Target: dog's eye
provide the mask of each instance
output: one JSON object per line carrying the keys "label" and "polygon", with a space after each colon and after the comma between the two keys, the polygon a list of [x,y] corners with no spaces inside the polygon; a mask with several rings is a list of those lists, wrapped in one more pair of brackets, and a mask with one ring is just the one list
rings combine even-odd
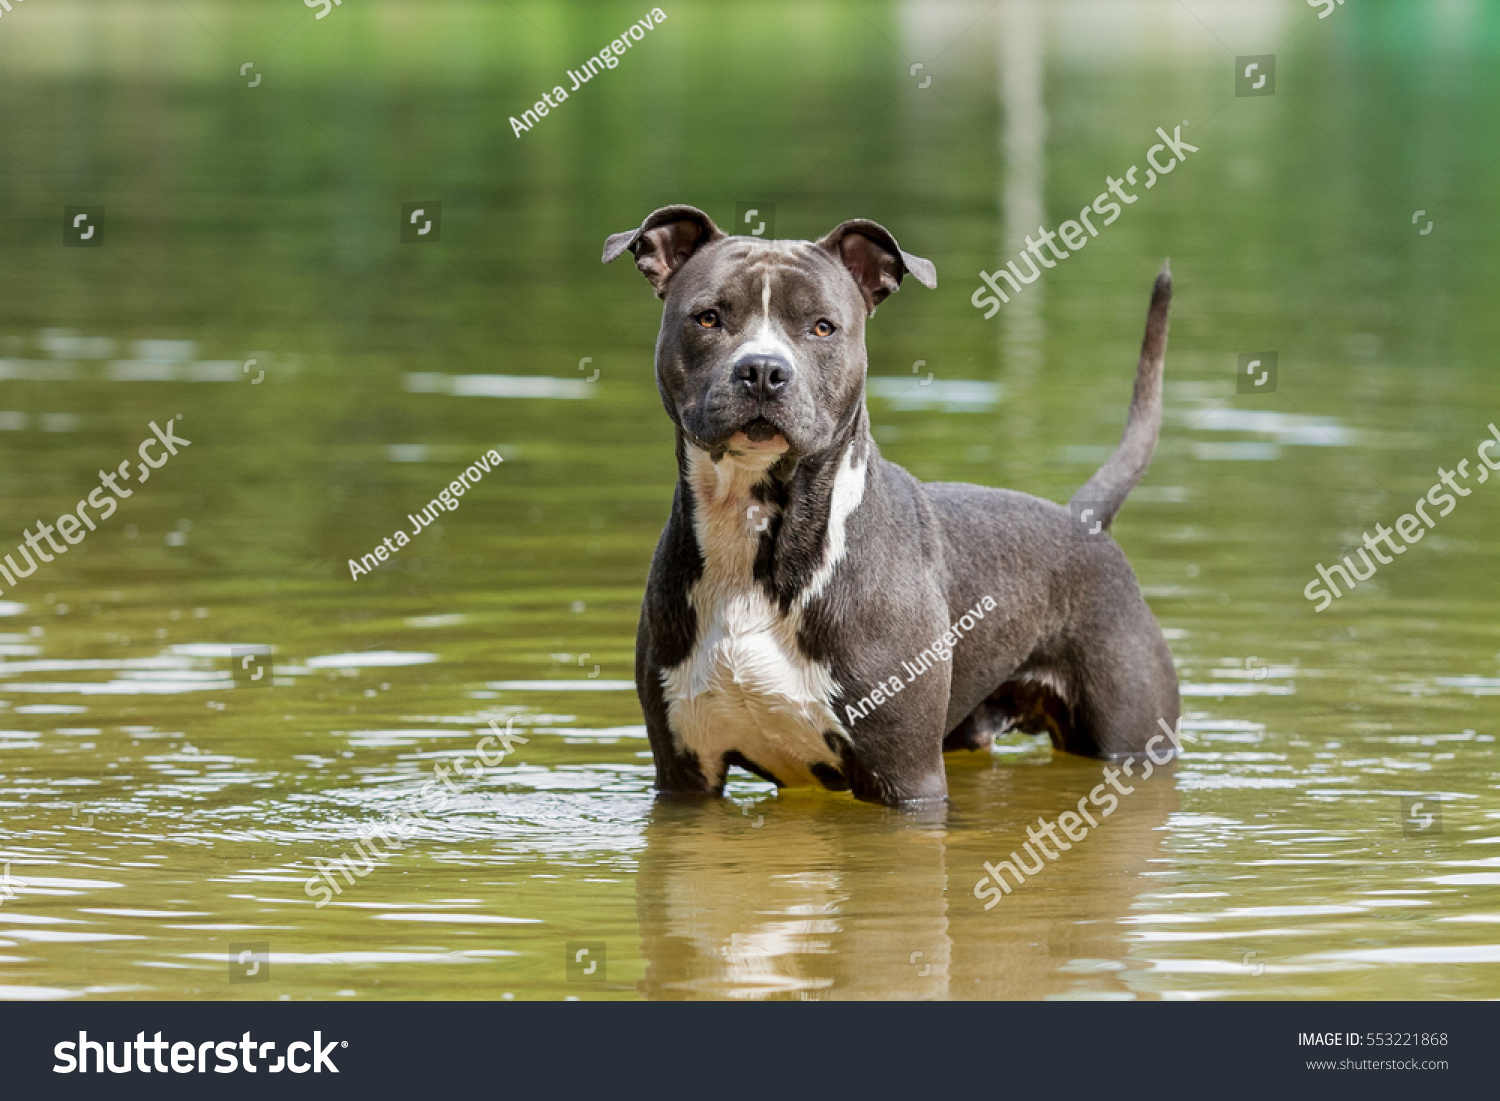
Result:
{"label": "dog's eye", "polygon": [[700,327],[707,329],[717,328],[720,323],[719,314],[714,310],[708,310],[696,315],[694,319]]}
{"label": "dog's eye", "polygon": [[834,325],[825,319],[820,319],[813,328],[814,334],[820,337],[827,337],[832,335],[836,330]]}

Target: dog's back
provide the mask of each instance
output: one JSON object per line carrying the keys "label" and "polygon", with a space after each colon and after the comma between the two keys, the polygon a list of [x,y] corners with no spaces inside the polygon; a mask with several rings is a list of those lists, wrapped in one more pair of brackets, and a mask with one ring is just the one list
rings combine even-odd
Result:
{"label": "dog's back", "polygon": [[1006,610],[1005,619],[987,625],[988,653],[974,662],[955,666],[949,707],[947,748],[986,749],[996,734],[1012,728],[1049,733],[1059,749],[1091,755],[1114,755],[1140,749],[1139,730],[1155,731],[1158,718],[1174,726],[1180,706],[1172,657],[1123,551],[1105,534],[1129,493],[1147,471],[1157,442],[1162,414],[1162,382],[1171,292],[1170,272],[1165,264],[1155,283],[1126,428],[1115,452],[1065,507],[1026,494],[959,483],[931,483],[923,487],[943,523],[945,560],[957,566],[948,570],[948,607],[955,616],[972,605],[977,591],[988,586]]}

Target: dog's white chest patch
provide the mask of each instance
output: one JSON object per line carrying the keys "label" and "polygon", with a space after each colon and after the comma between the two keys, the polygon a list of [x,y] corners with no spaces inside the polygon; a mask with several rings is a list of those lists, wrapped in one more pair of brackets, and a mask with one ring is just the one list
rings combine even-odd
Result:
{"label": "dog's white chest patch", "polygon": [[844,522],[862,497],[865,469],[847,456],[837,475],[824,560],[809,586],[784,614],[754,579],[753,568],[761,533],[774,515],[774,506],[757,502],[749,491],[778,456],[727,456],[715,465],[704,451],[690,451],[696,533],[706,566],[688,596],[698,624],[694,648],[685,662],[662,672],[669,726],[682,748],[694,752],[707,779],[717,786],[726,772],[725,755],[736,752],[789,787],[817,783],[813,765],[841,766],[837,744],[848,736],[830,701],[839,689],[826,665],[803,656],[797,641],[803,607],[825,587],[844,551]]}

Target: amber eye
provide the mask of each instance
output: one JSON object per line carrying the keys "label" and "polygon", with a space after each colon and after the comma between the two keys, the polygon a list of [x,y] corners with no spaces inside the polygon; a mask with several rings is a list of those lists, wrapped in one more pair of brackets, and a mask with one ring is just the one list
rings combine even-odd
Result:
{"label": "amber eye", "polygon": [[825,319],[817,321],[813,329],[814,334],[820,337],[827,337],[832,335],[835,331],[835,326]]}
{"label": "amber eye", "polygon": [[719,316],[717,312],[713,310],[708,310],[696,315],[695,320],[702,328],[709,329],[715,328],[719,326],[720,322]]}

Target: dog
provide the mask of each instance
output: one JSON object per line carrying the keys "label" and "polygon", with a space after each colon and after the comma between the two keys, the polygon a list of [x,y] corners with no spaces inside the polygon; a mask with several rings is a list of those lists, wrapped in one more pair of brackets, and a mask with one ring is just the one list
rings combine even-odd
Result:
{"label": "dog", "polygon": [[657,386],[676,431],[677,484],[668,521],[655,551],[638,629],[635,673],[661,797],[721,795],[731,765],[782,786],[818,786],[891,807],[946,799],[945,750],[987,750],[1002,731],[1046,732],[1059,751],[1099,758],[1139,753],[1163,723],[1176,728],[1180,700],[1172,655],[1123,552],[1104,532],[1149,465],[1158,438],[1171,280],[1165,264],[1154,286],[1128,420],[1120,445],[1066,508],[1023,493],[956,483],[923,483],[879,454],[865,406],[865,321],[908,275],[935,289],[935,265],[902,250],[890,232],[872,220],[847,220],[816,242],[727,236],[698,208],[678,204],[653,211],[638,228],[607,237],[605,264],[628,251],[665,306],[654,355]]}

